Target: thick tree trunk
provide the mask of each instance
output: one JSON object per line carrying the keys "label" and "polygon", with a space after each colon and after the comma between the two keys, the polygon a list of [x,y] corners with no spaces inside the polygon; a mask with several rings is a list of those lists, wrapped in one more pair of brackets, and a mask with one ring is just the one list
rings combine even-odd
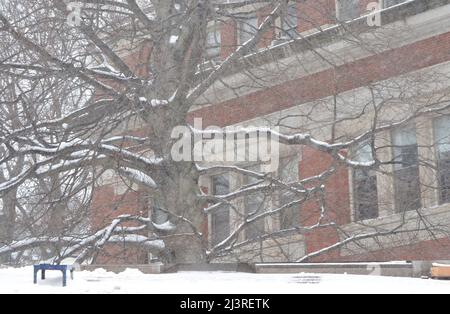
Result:
{"label": "thick tree trunk", "polygon": [[169,263],[184,264],[202,264],[207,262],[206,252],[204,247],[201,241],[195,237],[186,236],[182,237],[177,237],[171,240],[167,241],[168,249],[170,256]]}
{"label": "thick tree trunk", "polygon": [[[16,188],[6,194],[3,198],[3,211],[4,213],[2,221],[0,221],[0,235],[1,243],[5,244],[9,244],[13,242],[15,233],[16,221],[17,214],[16,213],[17,192]],[[7,255],[0,259],[0,263],[11,263],[11,255]]]}
{"label": "thick tree trunk", "polygon": [[177,226],[176,230],[167,238],[166,243],[168,249],[171,262],[176,263],[206,263],[206,258],[207,244],[201,233],[203,232],[202,228],[207,218],[202,208],[199,206],[198,199],[199,188],[198,183],[198,175],[192,163],[183,163],[179,164],[172,164],[168,169],[166,176],[163,181],[164,185],[161,196],[165,208],[173,214],[170,220],[173,224]]}

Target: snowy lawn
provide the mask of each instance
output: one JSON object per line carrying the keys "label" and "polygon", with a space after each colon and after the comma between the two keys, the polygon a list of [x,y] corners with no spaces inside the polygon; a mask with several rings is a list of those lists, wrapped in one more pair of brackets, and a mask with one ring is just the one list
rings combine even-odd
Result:
{"label": "snowy lawn", "polygon": [[17,269],[0,269],[0,293],[12,294],[17,293],[67,293],[71,294],[86,293],[113,293],[200,294],[222,293],[227,294],[275,294],[330,293],[450,293],[450,281],[441,281],[418,279],[344,275],[278,274],[257,274],[214,272],[184,272],[175,274],[145,275],[136,270],[128,270],[118,275],[101,270],[93,272],[76,272],[74,281],[69,280],[67,289],[61,286],[61,276],[59,272],[48,272],[46,281],[39,280],[38,286],[32,284],[33,272],[32,267]]}

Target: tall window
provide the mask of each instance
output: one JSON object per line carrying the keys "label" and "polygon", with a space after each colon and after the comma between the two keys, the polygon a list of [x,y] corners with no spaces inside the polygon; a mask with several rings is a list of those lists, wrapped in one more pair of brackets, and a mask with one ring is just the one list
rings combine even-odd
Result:
{"label": "tall window", "polygon": [[239,23],[239,44],[242,45],[252,38],[256,34],[258,27],[258,20],[256,16],[251,16],[241,20]]}
{"label": "tall window", "polygon": [[415,210],[421,207],[421,194],[419,174],[418,149],[416,131],[414,125],[392,131],[393,150],[394,172],[394,179],[395,201],[396,211],[399,212]]}
{"label": "tall window", "polygon": [[[245,213],[246,219],[251,219],[261,214],[265,211],[265,197],[264,193],[259,192],[253,193],[245,197]],[[251,240],[256,238],[264,234],[265,230],[265,219],[259,219],[247,225],[245,232],[245,236],[247,240]],[[248,176],[246,184],[249,186],[253,186],[258,184],[259,180],[253,177]],[[259,166],[250,168],[249,170],[257,172],[261,170]]]}
{"label": "tall window", "polygon": [[[212,244],[216,245],[226,239],[230,234],[230,209],[226,205],[215,210],[211,217],[211,230]],[[227,175],[220,175],[212,177],[212,191],[214,195],[226,195],[230,193],[230,186],[229,179]]]}
{"label": "tall window", "polygon": [[[353,191],[354,197],[355,219],[358,221],[376,218],[379,216],[378,200],[377,179],[376,173],[370,170],[356,169],[353,173],[354,188]],[[369,162],[373,160],[372,150],[370,145],[366,144],[357,148],[354,154],[355,161],[362,162]]]}
{"label": "tall window", "polygon": [[359,1],[360,0],[337,0],[337,17],[339,21],[347,21],[352,20],[358,18],[360,14]]}
{"label": "tall window", "polygon": [[207,33],[207,37],[206,50],[207,56],[209,59],[213,59],[218,57],[220,56],[221,42],[221,35],[220,31],[216,29]]}
{"label": "tall window", "polygon": [[384,8],[388,8],[407,1],[408,0],[383,0],[384,4]]}
{"label": "tall window", "polygon": [[440,203],[450,203],[450,116],[445,116],[439,118],[435,120],[435,132],[436,153],[437,157],[438,177],[439,187]]}
{"label": "tall window", "polygon": [[[279,173],[280,179],[283,182],[287,184],[297,182],[299,178],[298,156],[293,157],[281,160]],[[280,213],[280,228],[283,230],[292,228],[300,226],[300,213],[299,204],[284,210]],[[279,200],[279,206],[284,206],[293,202],[297,199],[295,193],[287,190],[280,191]]]}
{"label": "tall window", "polygon": [[297,3],[295,2],[289,2],[282,15],[281,20],[281,25],[283,33],[281,34],[285,37],[291,38],[293,39],[298,37],[297,26],[298,28],[298,12]]}

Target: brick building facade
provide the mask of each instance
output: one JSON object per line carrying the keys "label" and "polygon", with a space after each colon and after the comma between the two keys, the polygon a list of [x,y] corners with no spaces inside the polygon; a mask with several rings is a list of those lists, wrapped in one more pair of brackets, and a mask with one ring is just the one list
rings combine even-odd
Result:
{"label": "brick building facade", "polygon": [[[191,111],[188,119],[202,118],[204,127],[213,125],[219,127],[275,124],[283,119],[289,120],[285,129],[293,128],[307,132],[324,141],[329,141],[332,136],[325,108],[337,100],[360,111],[360,104],[369,100],[367,86],[395,84],[413,77],[435,75],[433,91],[424,81],[423,93],[450,89],[450,82],[445,79],[450,70],[450,4],[443,0],[418,0],[414,1],[384,0],[381,15],[383,34],[367,24],[367,6],[371,1],[302,0],[289,4],[286,13],[265,36],[255,53],[244,58],[240,67],[236,68],[206,93],[204,102]],[[438,134],[450,131],[450,120],[444,115],[422,117],[414,123],[415,145],[418,155],[437,165],[445,165],[434,170],[418,164],[416,168],[420,188],[415,190],[413,182],[405,191],[395,177],[402,172],[393,166],[385,171],[395,175],[375,174],[372,178],[365,173],[363,178],[376,192],[371,206],[361,206],[358,185],[362,174],[343,167],[335,172],[326,182],[326,201],[333,209],[329,218],[337,222],[339,227],[317,229],[305,235],[283,236],[248,245],[223,261],[291,261],[330,246],[342,240],[342,234],[362,234],[394,225],[405,218],[416,224],[416,211],[406,212],[399,208],[399,199],[411,197],[411,191],[415,192],[417,206],[421,208],[429,221],[450,224],[450,206],[446,193],[447,185],[436,184],[437,179],[445,173],[446,164],[441,161],[440,153],[446,151],[446,145],[431,145],[438,142]],[[432,236],[426,230],[412,233],[407,232],[360,240],[357,245],[352,243],[322,255],[312,261],[373,261],[450,259],[450,240],[443,232]],[[99,183],[95,194],[93,224],[100,225],[119,214],[152,211],[141,192],[136,192],[120,182],[118,178],[110,177]],[[249,15],[243,23],[231,19],[210,27],[208,56],[214,60],[207,62],[201,70],[207,73],[210,66],[228,57],[248,36],[252,29],[264,20],[267,10],[262,6],[254,16]],[[323,153],[307,147],[282,148],[279,175],[299,179],[318,175],[332,164],[331,158]],[[321,213],[316,203],[311,202],[286,217],[270,218],[243,237],[266,230],[272,231],[298,225],[312,225]],[[205,224],[205,233],[211,243],[219,242],[239,220],[229,212],[226,217],[211,216]],[[200,184],[204,189],[223,194],[242,183],[242,178],[233,174],[219,173],[215,176],[202,178]],[[144,263],[149,261],[146,254],[118,246],[107,255],[100,256],[98,262]],[[361,120],[344,123],[332,131],[345,136],[350,128],[355,133],[370,121]],[[377,138],[381,146],[389,146],[404,135],[390,132]],[[291,121],[288,116],[300,116],[317,109],[318,121]],[[148,57],[150,50],[145,44],[142,49],[129,57],[130,65]],[[267,77],[263,87],[256,84],[248,73],[260,77]],[[136,72],[147,73],[144,62],[135,66]],[[395,154],[392,149],[386,148],[381,154]],[[387,115],[402,115],[395,108]],[[251,202],[244,201],[243,208],[254,206]],[[368,43],[360,44],[365,40],[375,45],[373,50]],[[264,250],[258,251],[252,246],[262,246]],[[357,45],[353,40],[362,40]]]}

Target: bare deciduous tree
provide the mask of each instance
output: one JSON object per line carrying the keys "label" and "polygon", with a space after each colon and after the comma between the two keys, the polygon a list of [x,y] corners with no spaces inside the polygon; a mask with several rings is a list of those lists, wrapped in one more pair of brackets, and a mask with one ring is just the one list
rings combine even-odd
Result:
{"label": "bare deciduous tree", "polygon": [[[43,249],[42,257],[55,256],[57,263],[68,257],[76,257],[79,262],[89,260],[110,244],[142,247],[168,262],[209,262],[228,258],[264,260],[264,243],[269,240],[279,246],[283,261],[306,261],[352,244],[363,247],[366,240],[425,231],[437,237],[447,233],[448,224],[431,221],[423,214],[424,204],[401,198],[393,205],[404,218],[388,226],[366,225],[365,220],[378,215],[374,175],[393,179],[397,187],[420,193],[425,189],[438,190],[439,186],[432,178],[438,170],[423,152],[428,148],[416,144],[406,135],[400,135],[398,144],[387,140],[392,132],[417,122],[418,129],[422,118],[444,114],[448,111],[447,75],[438,69],[357,85],[364,74],[342,66],[366,55],[381,55],[410,30],[405,27],[370,29],[363,18],[350,23],[335,18],[327,1],[317,1],[314,10],[299,17],[301,22],[313,24],[316,32],[314,36],[297,33],[290,17],[289,1],[139,0],[83,0],[79,26],[67,22],[73,13],[62,0],[9,1],[0,5],[1,72],[0,184],[6,228],[1,240],[0,255],[5,256],[38,248]],[[224,164],[174,160],[172,153],[175,142],[171,132],[178,126],[189,126],[192,136],[214,136],[220,132],[195,129],[190,123],[194,109],[217,103],[226,96],[240,100],[247,90],[265,90],[277,82],[287,82],[301,71],[311,71],[311,60],[331,69],[334,85],[322,87],[334,90],[333,96],[285,111],[287,103],[297,103],[299,95],[273,90],[271,99],[280,110],[260,124],[258,131],[277,139],[284,151],[294,152],[293,157],[308,149],[319,153],[326,166],[318,172],[298,174],[298,160],[283,159],[281,163],[286,170],[266,172],[252,163]],[[94,184],[112,172],[132,194],[136,188],[143,197],[142,213],[123,215],[95,224],[89,224]],[[352,232],[344,228],[343,202],[332,196],[338,177],[352,172],[353,181],[361,183],[356,191],[358,218],[365,231]],[[307,254],[285,252],[281,236],[302,236],[318,231],[338,235],[334,242]],[[236,23],[240,28],[239,45],[229,48],[230,54],[220,62],[214,61],[217,52],[211,32],[215,24]],[[236,220],[212,242],[205,237],[204,223],[212,216],[219,225],[222,211]],[[430,180],[414,189],[414,172],[407,172],[411,169],[429,169]],[[399,69],[414,61],[397,55],[380,64]],[[334,26],[327,29],[313,23],[316,12],[327,15]],[[285,49],[279,47],[265,48],[271,33],[281,34],[276,44],[284,42]],[[352,54],[337,54],[330,45],[340,41]],[[170,222],[158,221],[145,210],[147,204]],[[220,182],[223,173],[235,175],[239,183]],[[343,94],[343,85],[358,86],[358,94]],[[206,190],[201,183],[206,178],[216,178],[215,185]],[[241,128],[236,134],[245,138],[257,130]],[[280,225],[276,228],[265,228],[269,220]],[[411,224],[411,210],[417,214]]]}

